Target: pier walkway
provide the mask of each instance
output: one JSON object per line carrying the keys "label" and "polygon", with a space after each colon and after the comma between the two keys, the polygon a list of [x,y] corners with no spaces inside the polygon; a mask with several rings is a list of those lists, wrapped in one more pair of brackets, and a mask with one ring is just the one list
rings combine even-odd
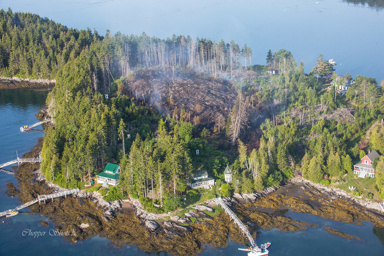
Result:
{"label": "pier walkway", "polygon": [[14,172],[3,169],[0,168],[0,171],[11,175],[14,175]]}
{"label": "pier walkway", "polygon": [[225,211],[234,221],[239,227],[243,233],[247,236],[252,246],[256,245],[248,229],[245,224],[242,223],[233,212],[226,204],[221,198],[216,198],[215,200]]}
{"label": "pier walkway", "polygon": [[69,190],[52,194],[48,195],[39,195],[37,199],[33,200],[21,205],[16,207],[16,208],[1,212],[0,213],[0,217],[4,217],[5,216],[10,212],[16,212],[20,210],[30,206],[37,203],[48,200],[48,199],[52,199],[65,196],[79,192],[79,189],[71,189],[73,190]]}
{"label": "pier walkway", "polygon": [[32,163],[41,162],[42,160],[42,158],[41,157],[31,158],[21,158],[17,157],[17,159],[1,164],[0,165],[0,169],[1,169],[7,166],[12,165],[18,163],[16,164],[27,163]]}

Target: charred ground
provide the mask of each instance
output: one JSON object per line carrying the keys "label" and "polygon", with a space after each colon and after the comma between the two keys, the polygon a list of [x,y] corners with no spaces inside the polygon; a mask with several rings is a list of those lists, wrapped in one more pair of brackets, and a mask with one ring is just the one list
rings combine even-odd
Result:
{"label": "charred ground", "polygon": [[167,115],[172,115],[184,120],[189,121],[208,126],[212,126],[216,125],[225,126],[225,122],[234,104],[237,94],[235,87],[231,82],[221,79],[216,79],[204,76],[192,71],[176,71],[173,73],[171,69],[167,71],[151,69],[145,69],[147,70],[137,71],[128,78],[123,80],[118,89],[125,94],[140,99],[158,109],[160,113]]}

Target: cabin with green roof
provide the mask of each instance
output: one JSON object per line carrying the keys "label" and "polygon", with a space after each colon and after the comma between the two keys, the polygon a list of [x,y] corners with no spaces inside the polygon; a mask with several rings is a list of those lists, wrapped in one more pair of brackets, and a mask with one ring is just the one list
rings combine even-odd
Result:
{"label": "cabin with green roof", "polygon": [[99,173],[97,176],[97,183],[99,184],[103,184],[103,186],[110,185],[116,186],[119,182],[120,170],[120,166],[115,164],[109,163],[108,162],[103,172]]}

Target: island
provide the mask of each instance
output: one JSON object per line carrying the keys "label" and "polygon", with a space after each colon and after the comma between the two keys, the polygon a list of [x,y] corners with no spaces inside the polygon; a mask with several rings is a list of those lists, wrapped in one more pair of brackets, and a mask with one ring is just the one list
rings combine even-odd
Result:
{"label": "island", "polygon": [[[41,157],[41,163],[24,163],[16,175],[22,184],[22,191],[10,185],[8,190],[25,202],[35,200],[37,196],[69,189],[78,189],[77,198],[68,198],[29,207],[34,211],[50,216],[63,232],[75,230],[78,236],[69,238],[74,242],[100,234],[120,245],[131,243],[148,252],[169,252],[176,255],[195,254],[201,251],[201,242],[217,246],[225,246],[228,236],[246,245],[248,239],[229,220],[215,199],[222,198],[240,217],[243,222],[256,223],[251,229],[255,238],[257,229],[278,228],[283,231],[303,230],[313,224],[270,213],[290,209],[345,222],[370,221],[377,227],[383,227],[384,169],[384,92],[375,79],[362,76],[340,75],[335,72],[336,63],[319,56],[310,73],[304,73],[304,63],[297,64],[292,53],[284,49],[267,52],[265,65],[251,65],[252,51],[247,45],[240,47],[237,43],[174,35],[170,38],[161,39],[143,34],[138,36],[106,33],[103,37],[95,31],[71,29],[33,14],[1,10],[0,76],[9,89],[16,77],[55,84],[39,117],[52,120],[45,125],[44,139],[26,157]],[[357,238],[329,227],[328,232],[351,239]],[[71,218],[81,211],[81,218]],[[208,231],[213,226],[221,232]],[[367,209],[360,213],[360,206]],[[224,239],[214,240],[215,235]]]}

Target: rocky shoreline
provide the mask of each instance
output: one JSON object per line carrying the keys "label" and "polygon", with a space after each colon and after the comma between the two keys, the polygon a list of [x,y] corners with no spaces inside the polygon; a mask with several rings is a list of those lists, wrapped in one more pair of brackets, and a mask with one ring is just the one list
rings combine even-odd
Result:
{"label": "rocky shoreline", "polygon": [[290,180],[291,183],[303,186],[306,188],[314,188],[324,193],[329,196],[331,200],[337,199],[337,198],[341,199],[345,199],[350,201],[355,204],[359,205],[369,210],[375,211],[377,213],[384,216],[384,212],[382,208],[380,207],[379,203],[357,198],[349,194],[345,191],[337,188],[326,186],[316,183],[314,183],[303,178],[299,177],[296,177],[291,179]]}
{"label": "rocky shoreline", "polygon": [[[78,236],[66,238],[75,243],[97,235],[108,238],[117,246],[132,244],[149,253],[169,252],[173,255],[194,255],[200,253],[205,244],[216,247],[227,247],[229,238],[236,243],[247,244],[248,241],[229,217],[223,212],[213,218],[206,213],[215,211],[216,203],[212,200],[188,207],[190,210],[180,217],[175,214],[153,214],[144,210],[137,199],[121,200],[107,203],[98,192],[86,192],[82,191],[73,197],[63,198],[44,204],[31,206],[31,210],[48,217],[54,224],[57,229],[63,232],[70,232],[74,230]],[[278,188],[268,188],[259,193],[245,194],[236,194],[224,200],[232,208],[240,220],[246,224],[254,238],[260,229],[264,230],[277,229],[281,232],[290,232],[304,230],[308,228],[324,228],[312,223],[292,219],[287,212],[287,208],[295,212],[310,213],[324,218],[347,223],[354,223],[358,224],[368,220],[376,227],[384,228],[384,216],[371,213],[353,201],[345,198],[332,190],[328,193],[326,188],[313,186],[310,182],[297,178]],[[39,194],[47,194],[59,191],[66,190],[56,185],[46,182],[39,169],[39,165],[22,164],[16,176],[22,183],[20,192],[15,188],[9,190],[20,197],[23,202],[29,201]],[[328,233],[348,239],[360,239],[332,228]],[[29,153],[28,158],[40,153],[42,141]]]}
{"label": "rocky shoreline", "polygon": [[[172,234],[180,235],[184,233],[190,233],[191,229],[187,225],[191,224],[192,222],[191,218],[195,218],[198,223],[202,223],[208,220],[213,220],[213,218],[205,213],[203,212],[209,212],[213,213],[216,210],[212,208],[218,205],[217,204],[214,199],[188,206],[191,210],[185,213],[185,218],[179,217],[177,214],[178,211],[171,213],[156,214],[146,211],[141,204],[138,199],[134,199],[118,200],[110,202],[105,201],[100,193],[96,191],[92,192],[87,192],[81,191],[74,195],[77,198],[89,200],[97,205],[99,209],[103,212],[106,220],[110,220],[114,218],[119,214],[123,213],[127,208],[131,212],[133,211],[138,219],[149,232],[164,232],[168,234]],[[223,199],[227,204],[233,207],[237,204],[242,204],[251,202],[255,202],[259,198],[264,197],[278,189],[276,188],[268,188],[260,192],[249,194],[238,194],[236,193],[231,197]],[[45,183],[52,191],[52,193],[62,192],[68,190],[55,184],[46,181],[39,168],[34,172],[35,178],[34,182]]]}
{"label": "rocky shoreline", "polygon": [[[177,212],[171,213],[156,214],[145,211],[138,199],[132,199],[120,200],[109,202],[105,201],[99,192],[87,192],[81,191],[74,196],[83,199],[87,199],[96,204],[99,209],[103,211],[106,220],[111,220],[119,214],[124,213],[124,210],[129,209],[130,212],[134,212],[137,218],[148,231],[157,233],[162,232],[169,234],[178,235],[192,232],[188,225],[192,224],[191,217],[202,223],[208,220],[214,219],[204,212],[214,212],[213,207],[218,205],[213,199],[190,206],[190,211],[186,212],[184,218],[178,216]],[[361,199],[355,198],[349,195],[344,191],[339,189],[327,187],[320,184],[313,183],[300,177],[296,177],[289,180],[285,186],[292,184],[300,186],[302,189],[315,190],[319,191],[327,196],[330,200],[341,199],[347,200],[379,215],[384,216],[383,212],[377,203]],[[274,187],[270,187],[263,190],[264,191],[248,194],[239,194],[235,193],[232,197],[225,198],[224,201],[233,208],[256,202],[259,198],[264,198],[279,189]],[[39,169],[35,173],[37,182],[45,182],[54,192],[58,192],[66,190],[50,182],[46,182]]]}
{"label": "rocky shoreline", "polygon": [[[170,228],[182,229],[186,231],[190,231],[189,229],[180,225],[191,224],[191,218],[195,218],[199,223],[199,220],[212,220],[214,219],[204,212],[209,212],[213,213],[215,210],[212,208],[218,205],[213,198],[207,201],[198,203],[186,208],[192,208],[188,212],[184,214],[185,218],[180,217],[175,214],[170,213],[164,214],[156,214],[150,213],[144,210],[141,204],[136,198],[132,200],[126,200],[126,202],[130,202],[134,206],[136,213],[137,218],[141,220],[150,231],[154,231],[161,227],[166,230]],[[227,204],[233,207],[237,204],[252,202],[256,201],[259,197],[264,197],[276,190],[276,188],[268,188],[258,193],[246,194],[234,194],[234,196],[223,199]],[[169,217],[170,221],[163,221],[165,217]],[[161,225],[155,221],[161,220]]]}
{"label": "rocky shoreline", "polygon": [[38,79],[30,79],[26,78],[26,79],[15,77],[0,77],[0,89],[7,89],[28,88],[52,88],[55,86],[56,80]]}

